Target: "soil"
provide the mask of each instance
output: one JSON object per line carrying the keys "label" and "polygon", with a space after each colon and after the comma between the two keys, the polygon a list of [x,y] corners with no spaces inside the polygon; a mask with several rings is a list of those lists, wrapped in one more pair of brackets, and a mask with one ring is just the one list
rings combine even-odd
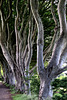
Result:
{"label": "soil", "polygon": [[12,100],[9,88],[7,88],[1,81],[0,83],[0,100]]}

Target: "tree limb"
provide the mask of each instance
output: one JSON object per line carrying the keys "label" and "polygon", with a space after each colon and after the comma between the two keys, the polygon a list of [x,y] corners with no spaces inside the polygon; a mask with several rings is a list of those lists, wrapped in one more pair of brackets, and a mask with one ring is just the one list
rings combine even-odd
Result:
{"label": "tree limb", "polygon": [[63,30],[65,33],[66,29],[66,9],[65,8],[66,0],[59,0],[58,8],[58,12],[60,24],[60,34],[61,34]]}
{"label": "tree limb", "polygon": [[3,0],[0,0],[0,8],[1,8]]}
{"label": "tree limb", "polygon": [[66,66],[62,68],[60,68],[53,73],[52,72],[51,77],[55,78],[60,74],[65,71],[67,71],[67,66]]}
{"label": "tree limb", "polygon": [[40,71],[40,70],[44,69],[43,56],[43,50],[44,40],[43,36],[44,38],[44,31],[42,22],[38,12],[39,3],[38,0],[33,0],[35,1],[31,0],[30,0],[30,4],[32,13],[34,18],[37,25],[38,31],[37,44],[37,63],[39,73]]}
{"label": "tree limb", "polygon": [[12,1],[10,0],[8,0],[8,2],[9,12],[8,16],[5,20],[6,24],[7,23],[11,15],[11,5]]}
{"label": "tree limb", "polygon": [[54,5],[54,0],[51,0],[51,12],[53,17],[54,23],[55,21],[55,26],[58,26],[58,21],[56,17],[53,5]]}
{"label": "tree limb", "polygon": [[37,69],[37,64],[30,70],[29,71],[30,75],[35,69],[36,67]]}

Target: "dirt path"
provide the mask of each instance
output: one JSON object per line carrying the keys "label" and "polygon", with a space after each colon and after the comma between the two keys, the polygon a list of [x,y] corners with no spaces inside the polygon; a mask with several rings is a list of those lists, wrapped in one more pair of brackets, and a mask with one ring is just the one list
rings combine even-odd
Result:
{"label": "dirt path", "polygon": [[11,95],[8,88],[6,86],[5,87],[1,81],[0,83],[0,100],[12,100]]}

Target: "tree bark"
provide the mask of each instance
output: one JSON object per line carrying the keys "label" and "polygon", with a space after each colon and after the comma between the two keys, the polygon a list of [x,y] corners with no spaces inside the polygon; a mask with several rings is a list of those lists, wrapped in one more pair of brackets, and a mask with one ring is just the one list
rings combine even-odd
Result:
{"label": "tree bark", "polygon": [[44,32],[43,25],[40,17],[38,13],[38,9],[37,4],[38,6],[38,0],[33,0],[35,1],[30,0],[31,10],[34,17],[35,21],[37,25],[38,30],[37,43],[37,61],[38,71],[40,78],[40,85],[39,96],[39,100],[44,100],[48,97],[50,96],[50,86],[51,78],[50,80],[47,76],[47,72],[44,66],[43,57],[43,48],[44,42],[43,44],[44,38],[43,40]]}
{"label": "tree bark", "polygon": [[[0,45],[4,56],[10,67],[12,71],[12,77],[15,78],[14,69],[14,64],[8,51],[6,47],[6,28],[5,30],[6,26],[5,28],[6,25],[4,21],[4,15],[3,17],[2,12],[0,8]],[[14,81],[13,83],[15,84]]]}
{"label": "tree bark", "polygon": [[[56,43],[54,47],[52,57],[49,64],[46,69],[45,69],[43,61],[43,41],[44,41],[43,39],[44,31],[42,22],[40,17],[38,13],[38,0],[30,0],[30,4],[32,13],[34,18],[37,25],[38,30],[37,43],[37,61],[38,71],[40,78],[40,87],[39,96],[39,100],[46,100],[46,98],[51,98],[53,93],[52,94],[51,86],[51,84],[50,86],[52,80],[57,77],[57,75],[58,75],[63,72],[61,71],[67,68],[65,67],[64,69],[60,69],[58,65],[61,64],[62,58],[63,60],[65,56],[65,58],[67,57],[66,53],[67,49],[66,50],[67,46],[66,40],[65,38],[67,37],[66,34],[67,33],[66,28],[67,24],[66,26],[66,18],[65,13],[66,15],[65,10],[65,1],[67,0],[59,0],[59,4],[58,9],[59,14],[57,15],[59,15],[60,27],[60,37]],[[56,22],[55,18],[54,16],[54,19]],[[62,57],[61,59],[59,58]],[[59,62],[60,60],[60,64]],[[57,72],[57,74],[55,73]],[[54,78],[53,76],[54,74]],[[63,61],[64,63],[64,60]]]}

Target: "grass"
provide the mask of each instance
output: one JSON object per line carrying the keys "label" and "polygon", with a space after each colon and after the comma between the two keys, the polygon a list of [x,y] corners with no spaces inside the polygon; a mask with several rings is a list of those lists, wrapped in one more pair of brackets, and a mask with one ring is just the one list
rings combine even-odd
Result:
{"label": "grass", "polygon": [[32,95],[20,94],[15,94],[17,95],[13,96],[13,100],[38,100],[38,97],[36,95]]}

